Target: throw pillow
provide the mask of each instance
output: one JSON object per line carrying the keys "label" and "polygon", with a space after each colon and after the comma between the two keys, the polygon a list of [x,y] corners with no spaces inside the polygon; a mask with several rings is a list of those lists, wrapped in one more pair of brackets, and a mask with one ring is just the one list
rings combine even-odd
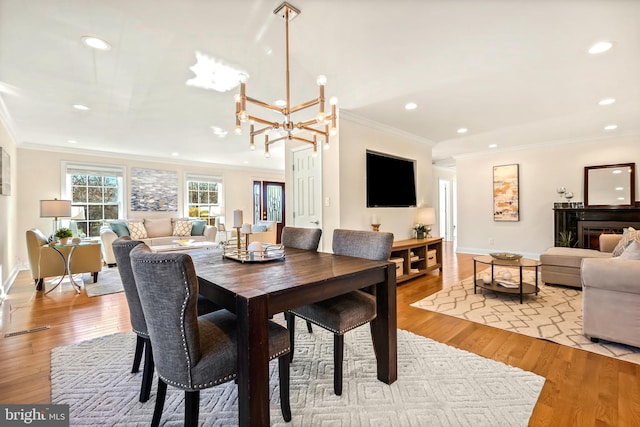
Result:
{"label": "throw pillow", "polygon": [[129,230],[125,222],[113,222],[109,224],[110,228],[115,232],[118,237],[128,236],[130,235]]}
{"label": "throw pillow", "polygon": [[174,222],[173,235],[174,236],[180,236],[182,237],[187,236],[191,236],[191,232],[193,224],[193,221],[185,221],[179,220]]}
{"label": "throw pillow", "polygon": [[629,244],[633,241],[640,241],[640,231],[636,230],[632,227],[628,227],[624,232],[621,239],[612,252],[612,257],[617,257],[621,255]]}
{"label": "throw pillow", "polygon": [[634,240],[629,244],[623,252],[618,258],[621,259],[640,260],[640,242],[636,240]]}
{"label": "throw pillow", "polygon": [[144,239],[148,238],[148,236],[145,228],[143,223],[141,222],[128,222],[127,224],[130,234],[130,235],[133,240]]}
{"label": "throw pillow", "polygon": [[194,220],[193,223],[191,231],[191,235],[194,236],[203,236],[206,224],[206,220]]}

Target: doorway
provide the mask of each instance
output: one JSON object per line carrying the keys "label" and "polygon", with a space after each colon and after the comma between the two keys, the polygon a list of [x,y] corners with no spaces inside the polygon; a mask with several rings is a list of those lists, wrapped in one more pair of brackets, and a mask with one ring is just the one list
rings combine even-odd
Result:
{"label": "doorway", "polygon": [[314,157],[312,148],[305,148],[293,151],[293,192],[294,204],[293,219],[295,227],[310,228],[321,228],[322,205],[321,200],[321,170],[319,157]]}
{"label": "doorway", "polygon": [[457,226],[457,215],[456,192],[456,181],[452,180],[440,179],[439,182],[439,213],[438,211],[439,235],[446,241],[451,241],[455,242],[457,238],[456,232]]}
{"label": "doorway", "polygon": [[255,225],[260,221],[273,221],[276,226],[276,243],[280,243],[282,231],[285,225],[285,184],[281,182],[261,181],[253,181],[253,221]]}

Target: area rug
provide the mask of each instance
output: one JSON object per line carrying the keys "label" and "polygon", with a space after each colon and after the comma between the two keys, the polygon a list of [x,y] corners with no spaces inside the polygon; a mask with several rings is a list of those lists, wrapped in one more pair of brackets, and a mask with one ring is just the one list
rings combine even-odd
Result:
{"label": "area rug", "polygon": [[124,291],[120,276],[116,266],[111,268],[105,269],[98,274],[98,279],[96,283],[92,283],[92,280],[85,281],[85,289],[87,296],[92,297],[116,293]]}
{"label": "area rug", "polygon": [[[270,367],[271,426],[526,426],[545,381],[544,377],[400,330],[398,334],[398,380],[390,386],[376,380],[376,367],[369,327],[365,325],[345,335],[344,387],[342,397],[333,394],[333,336],[317,327],[312,334],[307,333],[303,322],[298,322],[295,357],[291,367],[291,397],[292,421],[285,424],[281,414],[278,395],[277,361],[272,361]],[[143,404],[138,401],[142,373],[130,374],[135,342],[134,333],[112,335],[53,349],[51,359],[52,403],[69,405],[71,426],[123,426],[148,425],[152,417],[157,381],[155,377],[150,400]],[[233,381],[200,392],[200,425],[230,426],[238,424],[237,389]],[[183,392],[169,386],[161,426],[182,426],[184,417]]]}
{"label": "area rug", "polygon": [[[582,291],[577,289],[559,286],[547,285],[541,282],[539,277],[539,294],[525,295],[522,305],[519,301],[519,296],[478,289],[475,295],[473,289],[473,277],[467,278],[458,284],[416,302],[412,306],[441,313],[498,328],[534,337],[548,340],[564,345],[640,364],[640,348],[603,341],[594,343],[582,334]],[[499,278],[506,269],[515,277],[520,273],[513,269],[495,268],[494,276]],[[527,271],[523,273],[525,282],[534,283],[535,277],[533,272]],[[482,278],[488,272],[482,271],[477,273],[477,278]]]}

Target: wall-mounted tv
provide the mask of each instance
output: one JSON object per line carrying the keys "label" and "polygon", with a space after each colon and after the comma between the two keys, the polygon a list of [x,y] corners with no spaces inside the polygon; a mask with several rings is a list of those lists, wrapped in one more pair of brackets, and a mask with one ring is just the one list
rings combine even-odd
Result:
{"label": "wall-mounted tv", "polygon": [[415,161],[385,154],[375,152],[366,150],[366,185],[367,207],[416,207],[415,167]]}

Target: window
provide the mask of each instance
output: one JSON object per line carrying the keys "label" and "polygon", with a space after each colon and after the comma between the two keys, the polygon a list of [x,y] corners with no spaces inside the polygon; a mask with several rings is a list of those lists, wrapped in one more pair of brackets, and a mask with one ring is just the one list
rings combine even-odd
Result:
{"label": "window", "polygon": [[72,199],[72,217],[70,221],[70,227],[80,236],[99,236],[99,230],[105,220],[123,218],[123,209],[124,167],[86,164],[78,164],[66,163],[63,168],[65,172],[65,179],[66,197]]}
{"label": "window", "polygon": [[187,174],[185,179],[187,200],[186,204],[188,212],[186,216],[193,217],[199,217],[207,220],[207,225],[215,225],[215,219],[221,214],[222,198],[222,179],[219,177]]}

